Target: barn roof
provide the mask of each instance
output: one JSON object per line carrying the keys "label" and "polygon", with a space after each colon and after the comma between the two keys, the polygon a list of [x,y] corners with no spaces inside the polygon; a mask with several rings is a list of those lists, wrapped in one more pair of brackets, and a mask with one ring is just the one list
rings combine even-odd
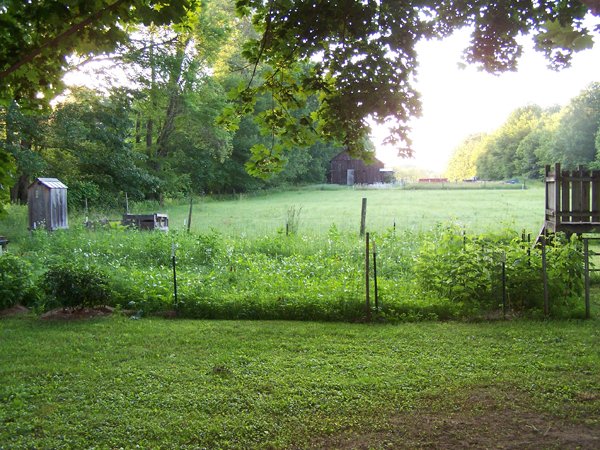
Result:
{"label": "barn roof", "polygon": [[68,189],[68,187],[59,180],[56,178],[37,178],[32,184],[32,185],[38,183],[43,185],[51,189]]}
{"label": "barn roof", "polygon": [[[347,160],[362,161],[362,159],[353,157],[349,154],[348,150],[343,150],[331,159],[330,162],[337,160]],[[384,163],[377,158],[373,156],[373,160],[370,165],[374,164],[378,164],[384,167]]]}

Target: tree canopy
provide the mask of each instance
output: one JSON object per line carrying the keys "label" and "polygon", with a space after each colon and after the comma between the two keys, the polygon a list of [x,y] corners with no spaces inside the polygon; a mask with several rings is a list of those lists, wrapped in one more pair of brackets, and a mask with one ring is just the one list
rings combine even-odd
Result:
{"label": "tree canopy", "polygon": [[75,55],[85,57],[110,52],[129,39],[128,24],[165,24],[179,21],[195,6],[197,0],[180,0],[173,2],[166,0],[74,0],[64,1],[34,0],[30,1],[14,0],[3,0],[0,4],[0,104],[7,104],[14,100],[29,106],[46,103],[63,88],[62,77],[69,66],[68,57]]}
{"label": "tree canopy", "polygon": [[[532,34],[539,49],[556,69],[568,65],[574,51],[591,47],[593,43],[590,33],[582,23],[587,11],[598,14],[596,1],[563,0],[534,2],[527,0],[466,1],[446,0],[392,1],[316,0],[310,1],[288,0],[237,0],[236,9],[241,16],[251,16],[259,37],[246,44],[243,55],[256,67],[262,62],[268,65],[268,69],[241,88],[238,93],[238,114],[250,110],[257,93],[269,92],[275,101],[272,110],[264,125],[275,136],[285,139],[298,128],[308,128],[321,135],[344,143],[353,154],[360,155],[364,149],[362,144],[369,133],[368,117],[389,126],[388,142],[396,145],[400,155],[411,155],[408,121],[420,113],[419,96],[414,87],[417,65],[416,44],[420,39],[442,38],[463,27],[471,27],[471,42],[464,54],[465,61],[493,73],[515,69],[523,49],[517,40],[518,35]],[[278,158],[282,147],[256,148],[255,163],[267,166]],[[304,102],[307,95],[319,95],[320,107],[309,116],[294,113]]]}
{"label": "tree canopy", "polygon": [[[322,177],[322,159],[315,155],[320,150],[326,155],[336,147],[320,145],[321,140],[345,146],[354,156],[368,156],[369,119],[389,127],[388,142],[396,145],[401,155],[411,155],[408,121],[420,113],[420,100],[414,84],[417,73],[416,43],[423,39],[442,38],[463,27],[471,28],[471,41],[464,54],[465,62],[495,73],[515,69],[522,50],[517,37],[529,33],[554,68],[567,66],[573,53],[594,44],[584,21],[586,14],[600,14],[597,0],[514,1],[448,0],[328,0],[236,0],[235,5],[223,0],[4,0],[0,2],[0,112],[7,124],[0,130],[0,205],[6,194],[8,176],[16,166],[23,181],[52,165],[46,150],[54,145],[37,131],[30,140],[25,121],[9,113],[11,108],[25,117],[27,112],[38,111],[62,90],[62,75],[69,68],[72,54],[86,59],[102,53],[130,65],[139,77],[127,105],[119,103],[115,92],[108,103],[90,98],[86,107],[95,107],[95,120],[108,120],[110,108],[118,108],[120,142],[103,141],[93,132],[87,133],[85,147],[63,147],[74,158],[80,158],[79,168],[87,166],[80,160],[95,146],[111,148],[115,154],[141,156],[133,169],[159,182],[157,192],[164,193],[168,184],[176,191],[225,186],[222,173],[236,174],[243,161],[251,174],[260,175],[280,171],[288,159],[301,165],[281,175],[279,180],[292,180],[301,173]],[[84,130],[85,109],[72,108],[66,115],[75,129]],[[311,149],[302,155],[290,156],[287,149],[302,147]],[[225,131],[211,127],[216,116]],[[318,174],[306,169],[317,160]],[[190,166],[203,175],[191,176]],[[56,127],[54,114],[47,126]],[[229,98],[224,92],[235,85]]]}
{"label": "tree canopy", "polygon": [[505,123],[492,133],[466,139],[458,146],[450,160],[447,175],[451,179],[458,180],[475,176],[480,178],[497,180],[523,176],[531,178],[540,178],[545,165],[560,162],[564,168],[573,169],[580,165],[596,168],[600,166],[600,83],[594,82],[583,90],[565,106],[543,109],[536,105],[530,105],[516,109],[508,118]]}

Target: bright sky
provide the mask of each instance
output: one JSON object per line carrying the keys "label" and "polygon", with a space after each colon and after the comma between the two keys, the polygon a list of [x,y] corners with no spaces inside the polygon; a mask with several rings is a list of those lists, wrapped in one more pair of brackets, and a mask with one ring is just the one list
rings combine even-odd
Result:
{"label": "bright sky", "polygon": [[593,81],[600,81],[600,36],[595,36],[596,45],[593,49],[578,53],[574,57],[572,67],[559,72],[548,69],[547,62],[542,54],[534,51],[530,40],[524,40],[527,44],[517,72],[506,73],[498,76],[480,72],[475,67],[458,68],[462,53],[468,44],[468,32],[462,31],[445,40],[422,42],[418,45],[419,65],[417,90],[422,94],[423,113],[421,118],[414,120],[412,137],[415,157],[411,159],[397,158],[395,150],[383,147],[377,142],[382,130],[375,131],[374,139],[377,146],[377,155],[388,167],[405,166],[417,166],[427,168],[439,173],[443,172],[453,151],[468,135],[479,132],[489,132],[499,127],[516,108],[530,104],[537,104],[543,107],[566,104]]}

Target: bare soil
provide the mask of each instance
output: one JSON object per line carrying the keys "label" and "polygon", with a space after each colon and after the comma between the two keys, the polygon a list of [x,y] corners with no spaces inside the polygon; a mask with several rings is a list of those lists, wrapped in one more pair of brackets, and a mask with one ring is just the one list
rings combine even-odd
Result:
{"label": "bare soil", "polygon": [[41,319],[46,320],[76,320],[93,318],[98,317],[103,317],[112,315],[114,311],[114,308],[107,306],[98,306],[100,307],[88,308],[58,308],[48,311],[40,316]]}
{"label": "bare soil", "polygon": [[[600,449],[600,419],[596,417],[581,423],[535,411],[525,393],[501,392],[497,387],[480,387],[457,399],[429,399],[427,408],[400,413],[386,420],[385,424],[376,426],[376,431],[349,431],[316,439],[311,443],[310,448],[345,449],[540,449]],[[595,394],[590,393],[594,400],[598,399]],[[378,419],[374,418],[373,423],[377,425]]]}
{"label": "bare soil", "polygon": [[19,315],[26,314],[30,311],[29,309],[21,305],[15,305],[15,306],[1,310],[0,311],[0,317],[11,317]]}

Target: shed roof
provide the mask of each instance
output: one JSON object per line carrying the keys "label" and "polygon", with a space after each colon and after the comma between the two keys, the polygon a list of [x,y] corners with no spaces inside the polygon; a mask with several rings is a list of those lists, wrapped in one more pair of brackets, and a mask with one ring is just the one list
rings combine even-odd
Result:
{"label": "shed roof", "polygon": [[38,183],[43,185],[51,189],[68,189],[68,187],[59,180],[56,178],[37,178],[36,181],[31,185]]}
{"label": "shed roof", "polygon": [[[349,154],[348,150],[343,150],[331,159],[330,162],[337,160],[344,160],[361,161],[365,162],[360,158],[357,158],[353,157]],[[384,163],[374,156],[373,159],[369,165],[374,165],[372,164],[384,166]]]}

